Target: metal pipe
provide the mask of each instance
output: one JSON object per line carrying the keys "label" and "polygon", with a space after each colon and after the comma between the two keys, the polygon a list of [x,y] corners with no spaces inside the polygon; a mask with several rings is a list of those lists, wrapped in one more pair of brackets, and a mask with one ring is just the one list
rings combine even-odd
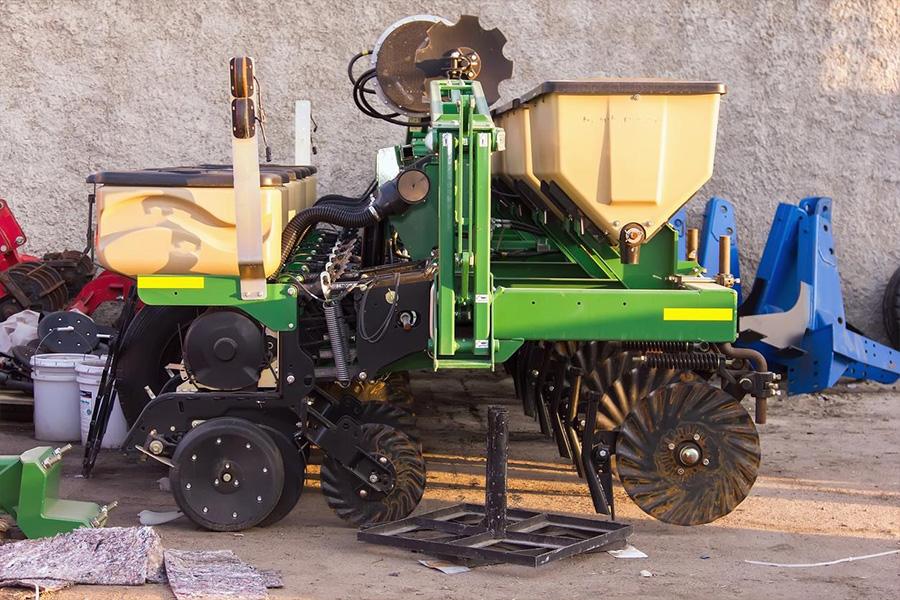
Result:
{"label": "metal pipe", "polygon": [[719,239],[719,273],[725,275],[731,275],[731,251],[730,236],[722,235]]}
{"label": "metal pipe", "polygon": [[734,348],[731,343],[721,343],[718,345],[721,352],[729,357],[749,360],[753,362],[757,371],[764,372],[768,371],[767,361],[763,354],[755,350],[748,348]]}
{"label": "metal pipe", "polygon": [[493,534],[501,533],[506,530],[507,492],[508,432],[508,412],[505,408],[494,406],[488,408],[487,457],[485,492],[485,516],[483,524],[486,529]]}
{"label": "metal pipe", "polygon": [[[718,346],[722,353],[734,358],[746,359],[752,361],[755,365],[756,370],[762,372],[768,372],[768,366],[765,357],[759,352],[755,350],[747,348],[735,348],[729,343],[723,343]],[[755,422],[758,424],[765,424],[767,420],[767,398],[756,397],[755,402]]]}
{"label": "metal pipe", "polygon": [[686,259],[689,260],[696,261],[698,256],[699,242],[699,229],[695,228],[688,228],[686,234]]}

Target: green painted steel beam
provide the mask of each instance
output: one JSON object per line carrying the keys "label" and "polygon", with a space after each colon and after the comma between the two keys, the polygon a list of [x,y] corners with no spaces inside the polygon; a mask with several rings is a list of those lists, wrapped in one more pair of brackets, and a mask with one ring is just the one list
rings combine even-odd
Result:
{"label": "green painted steel beam", "polygon": [[587,340],[688,341],[731,342],[736,338],[736,294],[732,289],[710,285],[695,289],[661,290],[557,288],[498,288],[494,295],[494,336],[499,339],[554,340]]}
{"label": "green painted steel beam", "polygon": [[296,328],[298,314],[296,292],[292,285],[287,283],[268,283],[266,299],[249,301],[240,298],[240,281],[238,277],[202,275],[169,276],[165,275],[143,275],[138,277],[138,295],[145,304],[164,306],[206,306],[231,307],[239,309],[258,320],[270,329],[277,331],[290,331]]}

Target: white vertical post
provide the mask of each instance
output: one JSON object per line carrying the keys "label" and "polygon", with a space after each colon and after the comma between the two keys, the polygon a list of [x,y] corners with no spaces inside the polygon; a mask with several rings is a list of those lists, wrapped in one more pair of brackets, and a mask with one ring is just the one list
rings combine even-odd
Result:
{"label": "white vertical post", "polygon": [[295,138],[294,161],[294,165],[312,165],[312,144],[311,135],[312,131],[311,122],[311,102],[308,100],[297,100],[295,103]]}

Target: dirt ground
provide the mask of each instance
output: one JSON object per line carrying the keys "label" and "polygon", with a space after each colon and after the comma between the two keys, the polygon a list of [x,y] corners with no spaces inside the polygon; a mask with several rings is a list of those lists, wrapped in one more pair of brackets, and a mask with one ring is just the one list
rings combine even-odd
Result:
{"label": "dirt ground", "polygon": [[[710,525],[688,528],[667,525],[647,518],[618,487],[616,499],[620,519],[635,526],[631,542],[650,556],[645,559],[617,559],[605,553],[582,556],[539,569],[497,565],[448,576],[419,565],[419,556],[404,551],[365,545],[327,507],[318,489],[318,466],[311,466],[304,496],[291,516],[273,527],[236,534],[201,532],[184,519],[157,528],[167,548],[231,549],[250,564],[283,572],[285,588],[271,591],[272,597],[348,599],[389,598],[544,598],[600,596],[638,598],[887,598],[900,596],[900,554],[824,567],[778,568],[748,564],[745,559],[787,563],[817,562],[900,549],[900,392],[895,388],[850,384],[819,395],[794,397],[769,404],[769,423],[761,428],[763,459],[760,475],[750,496],[730,515]],[[487,407],[491,404],[508,404],[511,412],[510,506],[587,515],[593,514],[587,488],[517,405],[508,377],[468,373],[413,379],[420,434],[424,441],[429,470],[427,494],[419,510],[428,510],[462,501],[483,502],[484,435]],[[91,480],[76,479],[79,457],[66,460],[62,490],[65,497],[120,502],[111,519],[111,525],[134,525],[141,509],[167,510],[175,506],[169,494],[159,491],[157,481],[166,471],[153,465],[139,464],[116,453],[104,453]],[[166,586],[149,585],[138,588],[107,588],[80,586],[51,596],[58,599],[173,598]],[[34,445],[29,422],[7,422],[0,412],[0,454],[17,453]]]}

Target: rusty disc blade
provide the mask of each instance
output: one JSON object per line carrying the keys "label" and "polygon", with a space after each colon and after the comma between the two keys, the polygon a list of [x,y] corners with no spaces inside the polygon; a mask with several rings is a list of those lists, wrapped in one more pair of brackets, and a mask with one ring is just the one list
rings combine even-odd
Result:
{"label": "rusty disc blade", "polygon": [[451,25],[443,22],[436,23],[428,29],[425,43],[416,51],[416,65],[426,80],[447,77],[443,70],[447,57],[455,51],[473,52],[480,62],[480,67],[474,79],[480,82],[488,105],[494,104],[500,97],[499,84],[512,77],[513,63],[503,55],[503,48],[507,42],[505,35],[496,28],[489,30],[484,29],[476,16],[462,15],[457,23]]}
{"label": "rusty disc blade", "polygon": [[642,364],[635,364],[633,360],[634,354],[626,352],[618,352],[587,369],[585,384],[601,395],[598,406],[596,427],[600,430],[613,430],[619,427],[637,402],[651,393],[655,389],[673,382],[680,374],[674,369],[652,368]]}
{"label": "rusty disc blade", "polygon": [[759,437],[750,415],[736,400],[722,390],[701,382],[672,384],[658,389],[638,402],[623,422],[617,442],[616,457],[619,476],[627,493],[644,512],[664,522],[681,525],[696,525],[711,522],[731,512],[748,495],[757,475],[760,459]]}

